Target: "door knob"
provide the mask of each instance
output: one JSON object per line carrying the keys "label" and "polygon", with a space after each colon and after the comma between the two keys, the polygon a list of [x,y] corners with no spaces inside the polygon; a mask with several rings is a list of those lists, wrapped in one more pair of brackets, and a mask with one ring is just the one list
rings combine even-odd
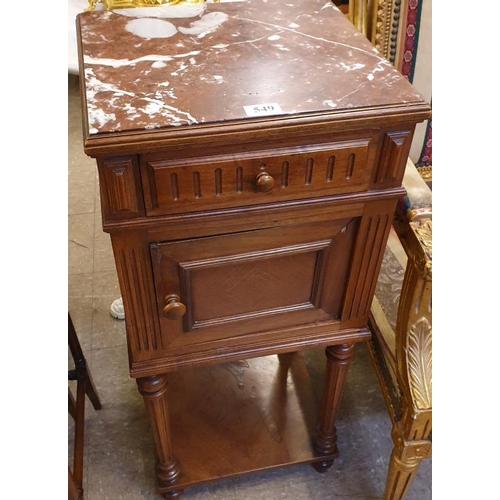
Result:
{"label": "door knob", "polygon": [[186,307],[180,300],[180,296],[173,294],[172,295],[168,295],[165,299],[166,304],[163,309],[163,313],[166,318],[170,320],[175,320],[181,318],[186,312]]}

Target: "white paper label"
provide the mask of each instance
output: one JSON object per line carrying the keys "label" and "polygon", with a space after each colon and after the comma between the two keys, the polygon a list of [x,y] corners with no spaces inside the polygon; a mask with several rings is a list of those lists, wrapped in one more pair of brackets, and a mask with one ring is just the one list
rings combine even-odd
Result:
{"label": "white paper label", "polygon": [[260,104],[254,105],[244,106],[244,109],[248,117],[249,116],[259,116],[268,115],[281,114],[282,112],[281,108],[278,103],[267,103],[265,104]]}

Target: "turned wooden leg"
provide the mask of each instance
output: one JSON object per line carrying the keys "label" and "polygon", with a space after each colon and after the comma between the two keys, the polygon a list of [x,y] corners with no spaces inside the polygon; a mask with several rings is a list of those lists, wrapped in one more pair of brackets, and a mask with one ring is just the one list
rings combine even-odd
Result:
{"label": "turned wooden leg", "polygon": [[[335,426],[335,422],[340,401],[347,370],[354,356],[354,344],[342,344],[327,347],[325,352],[327,360],[323,394],[322,406],[317,436],[314,445],[315,450],[321,455],[338,455],[336,430]],[[319,472],[324,472],[333,465],[333,460],[324,461],[313,463],[314,468]]]}
{"label": "turned wooden leg", "polygon": [[[156,469],[157,483],[159,488],[169,487],[175,485],[180,473],[180,467],[172,452],[167,394],[167,377],[163,375],[150,376],[152,377],[139,378],[137,382],[139,390],[144,399],[144,402],[148,413],[155,446],[157,459]],[[177,490],[162,494],[166,498],[177,498],[181,496],[183,490]]]}

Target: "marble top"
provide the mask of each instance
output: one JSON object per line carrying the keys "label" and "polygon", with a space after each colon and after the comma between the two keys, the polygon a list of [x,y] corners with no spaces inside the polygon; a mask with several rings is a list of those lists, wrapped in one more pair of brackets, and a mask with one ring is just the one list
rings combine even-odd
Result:
{"label": "marble top", "polygon": [[279,116],[328,111],[349,110],[422,104],[425,100],[376,50],[369,42],[329,0],[249,0],[240,2],[197,4],[87,12],[78,15],[82,60],[80,66],[87,108],[87,126],[89,137],[103,133],[161,129],[249,119],[270,115]]}

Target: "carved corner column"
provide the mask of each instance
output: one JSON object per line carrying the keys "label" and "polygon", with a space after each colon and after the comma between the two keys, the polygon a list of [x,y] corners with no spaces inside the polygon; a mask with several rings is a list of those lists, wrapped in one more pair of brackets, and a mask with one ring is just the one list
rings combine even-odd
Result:
{"label": "carved corner column", "polygon": [[[137,382],[139,390],[144,399],[145,406],[148,413],[156,451],[157,461],[156,467],[157,483],[159,489],[174,486],[180,474],[180,468],[179,463],[174,456],[172,451],[169,416],[167,397],[167,379],[166,375],[157,375],[149,377],[139,378]],[[178,498],[182,495],[182,490],[177,490],[162,494],[167,498]]]}
{"label": "carved corner column", "polygon": [[[314,445],[316,452],[321,455],[330,455],[334,457],[338,456],[337,439],[335,423],[345,380],[348,368],[352,361],[354,356],[354,344],[341,344],[327,347],[325,351],[327,361],[323,393],[322,406],[317,436]],[[313,467],[319,472],[324,472],[333,465],[333,459],[319,462],[313,463]]]}

